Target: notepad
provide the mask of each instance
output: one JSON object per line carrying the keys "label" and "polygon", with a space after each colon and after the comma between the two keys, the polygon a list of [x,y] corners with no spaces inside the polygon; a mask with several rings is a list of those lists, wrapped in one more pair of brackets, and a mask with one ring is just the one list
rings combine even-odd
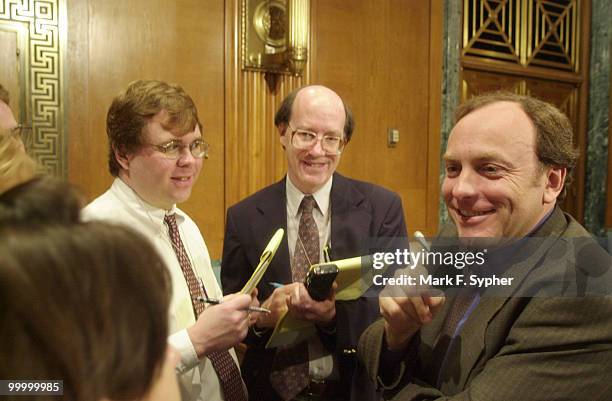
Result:
{"label": "notepad", "polygon": [[250,294],[256,287],[265,273],[277,250],[284,236],[284,228],[279,228],[272,237],[265,248],[260,257],[260,260],[252,275],[240,292],[243,294]]}
{"label": "notepad", "polygon": [[[363,295],[372,284],[372,278],[374,274],[380,274],[381,270],[376,270],[372,268],[372,257],[367,255],[323,263],[320,264],[334,264],[338,266],[339,272],[335,280],[338,286],[336,290],[336,301],[342,301],[355,300]],[[311,322],[298,319],[286,311],[279,319],[271,336],[265,347],[270,348],[298,343],[306,340],[316,333],[315,325]],[[315,264],[309,268],[312,269],[319,264]]]}

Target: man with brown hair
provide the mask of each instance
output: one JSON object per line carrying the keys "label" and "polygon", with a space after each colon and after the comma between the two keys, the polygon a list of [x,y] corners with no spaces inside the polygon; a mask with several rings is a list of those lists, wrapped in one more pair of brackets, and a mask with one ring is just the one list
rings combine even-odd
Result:
{"label": "man with brown hair", "polygon": [[107,132],[109,143],[109,171],[116,178],[110,189],[85,208],[82,213],[86,218],[111,220],[131,226],[149,238],[168,266],[172,280],[173,294],[170,310],[170,343],[180,352],[179,379],[183,400],[211,400],[244,401],[247,397],[232,347],[246,336],[250,321],[246,309],[253,302],[251,296],[233,294],[225,297],[220,305],[204,307],[203,298],[222,299],[222,293],[212,271],[209,254],[199,229],[190,217],[176,207],[176,203],[187,201],[200,172],[208,147],[202,136],[202,128],[193,99],[180,87],[159,81],[136,81],[114,99],[107,116]]}
{"label": "man with brown hair", "polygon": [[572,129],[568,118],[551,104],[529,97],[502,92],[472,98],[459,108],[444,156],[445,175],[441,191],[454,226],[443,229],[442,236],[456,239],[456,244],[475,244],[479,238],[486,238],[491,248],[479,273],[481,277],[493,274],[514,284],[510,286],[459,286],[446,298],[436,293],[414,294],[395,297],[381,296],[380,303],[383,318],[368,328],[360,339],[359,354],[371,377],[389,398],[402,401],[417,400],[610,400],[612,391],[608,378],[612,363],[612,312],[610,256],[594,242],[582,226],[557,206],[578,156],[572,144]]}

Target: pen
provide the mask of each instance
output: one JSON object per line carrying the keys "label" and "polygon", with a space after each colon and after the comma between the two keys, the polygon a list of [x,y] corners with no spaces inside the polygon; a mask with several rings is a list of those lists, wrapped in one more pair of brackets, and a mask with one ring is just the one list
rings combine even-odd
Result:
{"label": "pen", "polygon": [[328,243],[324,248],[323,250],[323,254],[324,262],[327,263],[331,262],[330,253],[331,247]]}
{"label": "pen", "polygon": [[415,238],[423,247],[426,251],[430,251],[430,246],[426,240],[424,235],[419,231],[415,231],[414,234]]}
{"label": "pen", "polygon": [[[197,297],[196,299],[201,302],[202,302],[215,305],[221,304],[222,301],[214,298]],[[252,312],[272,313],[271,312],[270,310],[265,308],[251,306],[247,308],[247,311]]]}
{"label": "pen", "polygon": [[276,282],[269,282],[268,284],[275,288],[280,288],[284,286],[284,284]]}

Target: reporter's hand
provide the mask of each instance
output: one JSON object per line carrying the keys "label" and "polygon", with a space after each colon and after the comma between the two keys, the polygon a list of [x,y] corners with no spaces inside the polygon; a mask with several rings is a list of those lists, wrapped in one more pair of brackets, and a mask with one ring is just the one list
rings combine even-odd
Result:
{"label": "reporter's hand", "polygon": [[444,296],[432,296],[427,293],[417,296],[381,296],[379,300],[381,314],[385,320],[385,335],[388,348],[395,351],[405,348],[412,338],[420,329],[424,325],[430,323],[442,307],[445,301]]}
{"label": "reporter's hand", "polygon": [[333,321],[336,315],[335,304],[335,291],[338,284],[334,282],[329,297],[322,301],[316,301],[311,298],[303,283],[293,283],[290,289],[289,296],[286,302],[290,313],[291,313],[299,319],[306,320],[325,325]]}
{"label": "reporter's hand", "polygon": [[251,296],[244,294],[231,294],[224,297],[220,304],[207,307],[200,315],[195,324],[186,329],[199,358],[200,357],[218,351],[229,349],[242,341],[247,335],[249,324],[249,318],[247,310],[252,301]]}
{"label": "reporter's hand", "polygon": [[290,289],[293,284],[289,284],[279,288],[276,288],[268,298],[263,302],[261,306],[268,309],[272,313],[258,313],[256,317],[256,328],[274,328],[278,320],[287,309],[286,300],[290,291]]}
{"label": "reporter's hand", "polygon": [[[250,294],[251,298],[251,302],[249,306],[252,307],[259,307],[260,303],[257,297],[258,293],[258,291],[256,287]],[[257,315],[261,313],[259,312],[250,312],[249,314],[248,312],[249,320],[249,327],[253,325],[257,322]]]}

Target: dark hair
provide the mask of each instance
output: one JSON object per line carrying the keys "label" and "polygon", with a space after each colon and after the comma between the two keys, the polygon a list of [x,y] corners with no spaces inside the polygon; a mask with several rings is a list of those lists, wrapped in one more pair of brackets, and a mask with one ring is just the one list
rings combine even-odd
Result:
{"label": "dark hair", "polygon": [[[298,92],[307,87],[301,87],[290,92],[282,101],[275,115],[274,123],[277,128],[282,124],[288,125],[291,119],[291,116],[293,104]],[[346,139],[346,143],[350,142],[355,124],[352,112],[349,106],[342,100],[345,112],[345,116],[344,135]]]}
{"label": "dark hair", "polygon": [[480,95],[469,99],[458,107],[455,113],[455,124],[464,117],[474,111],[490,104],[504,101],[518,103],[534,125],[536,133],[536,154],[542,166],[563,167],[567,169],[564,187],[557,200],[564,200],[567,188],[572,182],[572,176],[579,153],[573,144],[573,131],[571,122],[565,114],[552,104],[530,96],[521,95],[505,91],[497,91]]}
{"label": "dark hair", "polygon": [[[0,378],[5,379],[63,379],[63,401],[98,401],[103,397],[111,399],[138,399],[147,393],[161,369],[167,346],[167,314],[170,298],[170,279],[161,259],[148,241],[130,229],[99,222],[71,225],[50,225],[20,224],[0,228],[0,325]],[[54,396],[37,396],[38,400],[55,400]],[[17,401],[20,397],[9,398]]]}
{"label": "dark hair", "polygon": [[63,223],[70,224],[78,222],[81,206],[85,203],[73,186],[56,178],[48,177],[36,177],[13,187],[0,195],[0,227],[4,225],[30,221],[40,223]]}
{"label": "dark hair", "polygon": [[162,125],[165,129],[177,131],[181,134],[193,131],[196,126],[202,127],[198,117],[196,107],[191,97],[179,85],[153,80],[141,80],[130,83],[127,89],[114,98],[107,115],[106,129],[109,145],[108,165],[110,173],[117,177],[122,168],[115,158],[115,151],[125,154],[135,152],[143,143],[142,139],[144,134],[143,129],[150,119],[164,109],[169,115]]}

